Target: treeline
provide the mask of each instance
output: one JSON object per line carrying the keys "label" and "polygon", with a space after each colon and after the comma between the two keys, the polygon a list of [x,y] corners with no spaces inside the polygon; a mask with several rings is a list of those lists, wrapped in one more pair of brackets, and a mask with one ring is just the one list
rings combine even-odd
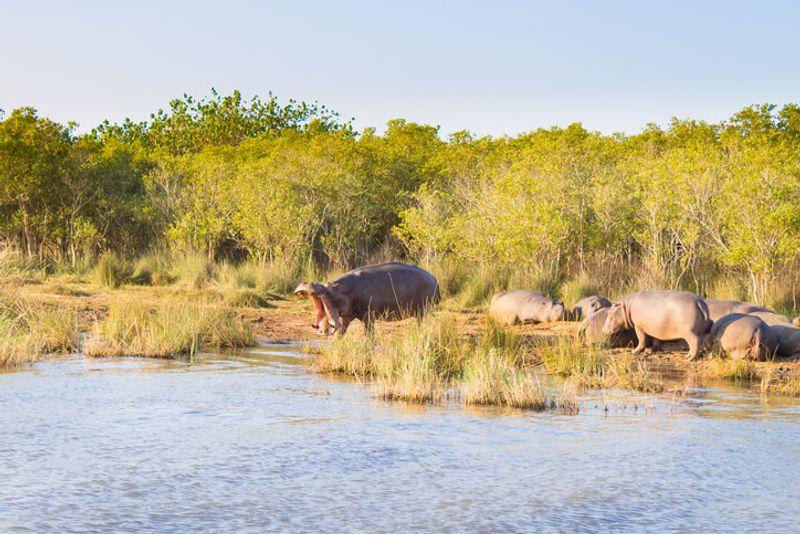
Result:
{"label": "treeline", "polygon": [[674,120],[666,130],[650,125],[639,135],[602,135],[574,125],[500,138],[477,138],[463,131],[442,139],[437,128],[394,119],[382,136],[369,129],[359,132],[326,107],[274,98],[246,100],[236,93],[199,100],[186,96],[142,123],[104,124],[87,135],[76,135],[74,124],[60,125],[27,108],[13,110],[0,121],[0,239],[27,257],[77,264],[108,250],[134,257],[155,249],[236,261],[243,259],[344,268],[384,256],[405,257],[444,269],[489,273],[509,281],[523,273],[558,282],[582,276],[604,288],[683,287],[707,294],[725,284],[755,300],[795,299],[800,243],[800,106],[750,106],[720,124]]}

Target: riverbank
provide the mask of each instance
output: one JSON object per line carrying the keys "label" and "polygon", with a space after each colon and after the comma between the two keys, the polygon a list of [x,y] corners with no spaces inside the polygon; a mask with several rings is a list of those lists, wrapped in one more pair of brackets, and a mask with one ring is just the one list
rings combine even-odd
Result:
{"label": "riverbank", "polygon": [[[800,361],[747,362],[706,358],[698,362],[688,362],[679,343],[668,343],[662,352],[632,355],[628,349],[593,351],[567,349],[578,325],[574,321],[508,327],[507,331],[520,340],[520,350],[527,351],[526,366],[562,376],[581,387],[626,387],[626,381],[616,383],[604,381],[611,365],[618,366],[609,371],[619,372],[620,362],[624,362],[626,373],[635,373],[638,389],[679,392],[682,384],[726,380],[746,385],[763,394],[800,396]],[[333,339],[320,337],[311,325],[312,311],[308,301],[290,296],[255,300],[231,298],[231,293],[221,288],[192,289],[179,286],[144,286],[126,285],[115,289],[104,287],[92,282],[69,280],[30,280],[5,278],[4,289],[28,301],[74,313],[77,332],[90,334],[107,320],[111,307],[124,307],[126,302],[155,306],[164,306],[176,302],[188,302],[207,307],[223,308],[229,313],[224,316],[251,329],[256,339],[266,342],[308,342],[309,350],[314,357],[316,342],[331,343]],[[456,303],[447,300],[435,314],[449,323],[463,342],[476,342],[487,330],[487,317],[482,311],[460,309]],[[415,328],[416,320],[381,322],[377,325],[377,335],[385,339],[398,339]],[[548,363],[536,347],[553,346],[562,346],[563,355],[550,354]],[[364,339],[364,327],[356,321],[348,332],[347,339]],[[595,368],[587,377],[587,357]],[[554,361],[559,358],[569,361]]]}

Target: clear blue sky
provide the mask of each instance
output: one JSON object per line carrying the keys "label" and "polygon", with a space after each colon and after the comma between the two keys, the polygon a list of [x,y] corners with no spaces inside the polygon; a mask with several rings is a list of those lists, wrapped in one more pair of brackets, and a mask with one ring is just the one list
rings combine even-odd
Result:
{"label": "clear blue sky", "polygon": [[355,120],[356,127],[383,126],[388,119],[398,117],[441,126],[444,134],[465,128],[479,134],[508,134],[579,121],[594,131],[638,133],[647,122],[666,124],[672,116],[718,121],[749,104],[768,102],[778,104],[800,101],[800,1],[525,1],[348,1],[310,2],[184,1],[0,1],[0,109],[30,106],[59,121],[76,120],[86,131],[105,118],[117,121],[127,116],[141,121],[182,93],[204,96],[215,86],[222,93],[238,88],[247,96],[272,91],[282,98],[317,100]]}

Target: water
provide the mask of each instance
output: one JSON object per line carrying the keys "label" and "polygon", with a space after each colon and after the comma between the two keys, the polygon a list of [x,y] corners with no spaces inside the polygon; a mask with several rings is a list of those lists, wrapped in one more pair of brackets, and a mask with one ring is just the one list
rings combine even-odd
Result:
{"label": "water", "polygon": [[670,395],[583,397],[581,414],[508,412],[459,406],[423,407],[377,401],[358,383],[328,380],[308,373],[292,346],[263,346],[236,355],[203,357],[195,364],[140,360],[97,361],[78,357],[41,363],[30,369],[0,374],[0,531],[152,531],[620,531],[796,531],[800,522],[800,403],[767,403],[741,389],[701,388],[675,401]]}

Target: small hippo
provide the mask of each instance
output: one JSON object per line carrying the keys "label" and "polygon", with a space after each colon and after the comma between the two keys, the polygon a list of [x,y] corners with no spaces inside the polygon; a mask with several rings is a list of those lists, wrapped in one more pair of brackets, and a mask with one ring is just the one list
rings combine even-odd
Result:
{"label": "small hippo", "polygon": [[528,290],[503,291],[494,295],[490,303],[489,314],[494,320],[504,324],[513,324],[517,322],[526,323],[565,321],[567,313],[563,302],[547,297],[542,291]]}
{"label": "small hippo", "polygon": [[733,300],[728,300],[706,299],[706,303],[708,307],[711,320],[715,321],[726,315],[735,313],[773,312],[770,309],[760,306],[741,301]]}
{"label": "small hippo", "polygon": [[754,312],[749,312],[748,314],[759,318],[768,325],[780,325],[778,324],[791,325],[793,320],[787,316],[770,311],[758,311]]}
{"label": "small hippo", "polygon": [[732,358],[739,359],[750,359],[764,361],[773,358],[779,345],[779,338],[772,328],[758,317],[751,314],[733,313],[725,316],[714,322],[708,337],[709,344]]}
{"label": "small hippo", "polygon": [[653,338],[653,350],[660,349],[660,341],[683,339],[689,344],[688,360],[694,360],[701,350],[703,339],[710,329],[713,322],[709,317],[709,312],[705,301],[695,294],[684,291],[659,291],[655,290],[634,293],[613,304],[609,309],[603,328],[603,333],[609,336],[620,331],[634,328],[638,341],[634,354],[642,353],[647,344],[648,339]]}
{"label": "small hippo", "polygon": [[792,322],[793,325],[797,327],[800,327],[800,316],[797,316]]}
{"label": "small hippo", "polygon": [[579,321],[590,316],[593,313],[604,308],[611,307],[612,303],[604,297],[595,295],[586,297],[577,302],[573,308],[571,313],[573,321]]}
{"label": "small hippo", "polygon": [[609,336],[605,335],[602,330],[608,313],[609,307],[604,307],[590,314],[579,324],[577,332],[577,339],[581,342],[587,345],[604,345],[612,348],[631,347],[636,346],[638,342],[634,329],[621,330]]}
{"label": "small hippo", "polygon": [[774,325],[769,328],[777,335],[779,343],[777,350],[778,355],[786,358],[795,357],[800,357],[800,328],[789,325]]}

